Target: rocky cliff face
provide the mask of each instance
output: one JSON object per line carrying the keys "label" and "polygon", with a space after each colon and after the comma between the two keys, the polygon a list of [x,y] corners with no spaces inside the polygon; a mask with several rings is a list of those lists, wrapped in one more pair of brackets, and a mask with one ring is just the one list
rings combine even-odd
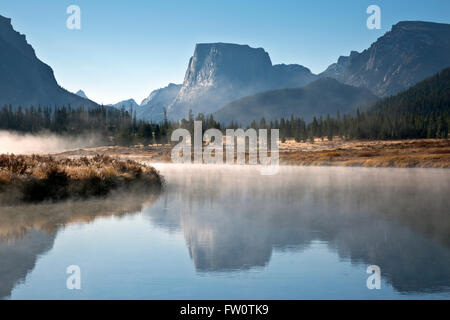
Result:
{"label": "rocky cliff face", "polygon": [[41,105],[46,105],[50,106],[59,105],[70,105],[74,107],[84,106],[90,108],[98,104],[69,92],[58,85],[54,76],[53,71],[50,67],[38,59],[33,48],[27,42],[25,36],[15,31],[11,24],[11,20],[0,15],[0,106],[7,104],[16,107],[20,106],[25,107]]}
{"label": "rocky cliff face", "polygon": [[338,61],[321,74],[322,77],[332,77],[346,84],[361,87],[366,87],[379,96],[387,96],[397,93],[438,72],[450,65],[450,24],[445,24],[414,21],[405,21],[394,25],[391,31],[381,37],[367,49],[360,53],[354,51],[347,57],[340,57]]}
{"label": "rocky cliff face", "polygon": [[307,68],[296,65],[281,65],[273,66],[268,53],[261,48],[252,48],[247,45],[242,45],[222,43],[214,43],[210,44],[197,44],[193,56],[190,60],[183,84],[177,96],[169,106],[168,113],[170,118],[178,118],[186,116],[190,108],[195,114],[200,112],[207,113],[212,113],[230,101],[262,91],[289,86],[296,87],[304,85],[312,81],[315,77]]}
{"label": "rocky cliff face", "polygon": [[143,100],[140,106],[137,110],[137,117],[145,120],[155,122],[161,122],[164,118],[164,109],[168,110],[167,109],[169,105],[174,99],[180,91],[182,85],[178,84],[171,83],[166,87],[162,88],[152,91],[147,98]]}

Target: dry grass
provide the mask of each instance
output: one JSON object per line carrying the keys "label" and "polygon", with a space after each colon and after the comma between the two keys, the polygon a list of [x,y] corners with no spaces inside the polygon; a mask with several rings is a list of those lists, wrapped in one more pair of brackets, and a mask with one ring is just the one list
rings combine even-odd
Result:
{"label": "dry grass", "polygon": [[319,165],[381,167],[419,167],[450,168],[450,140],[446,139],[432,139],[385,141],[343,141],[337,139],[333,141],[317,141],[313,144],[309,143],[298,143],[291,141],[280,145],[280,159],[283,164],[296,165]]}
{"label": "dry grass", "polygon": [[[287,139],[284,143],[280,143],[280,163],[287,165],[306,165],[323,166],[327,165],[340,166],[392,167],[421,167],[450,168],[450,139],[391,140],[387,141],[346,141],[336,138],[332,141],[316,139],[314,143],[306,142],[297,142],[293,139]],[[58,157],[70,157],[91,156],[97,154],[109,155],[123,159],[131,159],[152,162],[170,162],[171,147],[167,145],[133,147],[104,147],[78,150],[68,152],[58,155]]]}
{"label": "dry grass", "polygon": [[105,196],[113,190],[124,188],[153,188],[160,189],[162,185],[162,179],[154,168],[140,164],[131,160],[120,160],[102,155],[97,155],[91,158],[83,157],[76,159],[63,158],[57,159],[50,156],[44,156],[34,155],[28,156],[0,155],[0,202],[4,202],[21,200],[31,202],[50,200],[60,200],[68,198],[86,198],[94,196]]}

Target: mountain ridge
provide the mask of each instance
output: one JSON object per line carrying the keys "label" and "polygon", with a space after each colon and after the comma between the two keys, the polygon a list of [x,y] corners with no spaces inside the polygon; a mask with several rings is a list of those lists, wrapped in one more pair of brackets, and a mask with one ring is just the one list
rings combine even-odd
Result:
{"label": "mountain ridge", "polygon": [[[136,108],[138,118],[153,121],[162,121],[165,108],[169,119],[176,120],[186,116],[190,108],[195,114],[216,112],[226,105],[242,98],[277,89],[298,88],[307,85],[320,78],[333,78],[347,85],[368,89],[380,97],[390,96],[410,87],[450,65],[450,24],[421,21],[400,21],[362,52],[351,51],[349,56],[342,56],[322,73],[315,75],[306,67],[296,64],[273,64],[268,53],[262,48],[255,48],[245,45],[220,42],[196,44],[193,55],[190,59],[182,85],[170,84],[166,87],[155,90],[139,105],[132,99],[122,101],[112,106],[130,105]],[[0,106],[7,104],[24,107],[42,105],[52,106],[61,105],[95,107],[99,105],[90,99],[81,90],[74,94],[61,87],[57,82],[51,67],[37,58],[34,48],[26,41],[26,36],[14,30],[10,19],[0,15],[0,102]]]}
{"label": "mountain ridge", "polygon": [[130,109],[136,110],[139,106],[133,98],[125,100],[124,100],[114,104],[110,104],[107,106],[113,107],[117,109],[121,109],[122,107],[129,111]]}
{"label": "mountain ridge", "polygon": [[301,117],[307,122],[314,117],[325,116],[328,114],[335,115],[337,111],[344,113],[353,111],[358,107],[374,102],[377,98],[371,91],[365,88],[359,88],[343,84],[332,78],[321,78],[301,88],[292,88],[273,90],[242,98],[228,104],[214,114],[215,119],[225,124],[229,124],[231,121],[240,123],[244,125],[249,123],[254,120],[259,121],[263,116],[266,121],[277,120],[281,118],[288,118],[292,116]]}
{"label": "mountain ridge", "polygon": [[152,91],[149,96],[142,101],[139,108],[137,110],[137,117],[144,120],[155,122],[161,122],[164,118],[164,110],[168,111],[167,110],[170,103],[174,100],[176,96],[179,92],[182,86],[181,84],[169,83],[166,87],[160,88]]}
{"label": "mountain ridge", "polygon": [[339,57],[337,62],[331,65],[323,72],[318,75],[321,77],[331,77],[349,85],[368,88],[378,96],[383,97],[395,94],[442,70],[450,65],[450,24],[421,21],[400,21],[387,32],[376,40],[371,46],[360,53],[353,50],[350,55]]}
{"label": "mountain ridge", "polygon": [[11,23],[11,19],[0,15],[0,89],[0,105],[11,105],[15,107],[21,106],[26,108],[33,105],[38,106],[70,105],[73,107],[83,106],[89,108],[97,107],[99,105],[90,100],[78,96],[61,87],[56,80],[52,68],[37,58],[34,48],[26,41],[26,36],[15,31]]}

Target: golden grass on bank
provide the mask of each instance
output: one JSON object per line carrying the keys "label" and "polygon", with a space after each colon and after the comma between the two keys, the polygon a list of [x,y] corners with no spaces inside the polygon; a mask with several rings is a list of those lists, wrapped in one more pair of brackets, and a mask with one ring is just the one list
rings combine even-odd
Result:
{"label": "golden grass on bank", "polygon": [[[390,167],[413,167],[450,168],[450,139],[425,139],[391,140],[382,141],[376,140],[345,140],[335,137],[332,141],[316,139],[314,143],[306,142],[298,142],[293,139],[289,139],[279,144],[280,156],[280,163],[284,165],[345,166]],[[100,154],[127,159],[131,159],[150,162],[171,162],[171,147],[167,145],[147,146],[142,148],[113,146],[83,149],[62,153],[55,157],[73,157],[92,156],[96,154]]]}
{"label": "golden grass on bank", "polygon": [[131,160],[120,160],[107,156],[97,155],[91,158],[83,157],[76,159],[63,158],[57,159],[50,156],[44,156],[34,155],[28,156],[0,155],[0,202],[21,200],[32,202],[48,200],[59,200],[69,198],[86,198],[94,196],[103,196],[109,194],[112,190],[136,188],[151,188],[159,190],[162,186],[162,179],[156,170],[152,167],[140,164]]}
{"label": "golden grass on bank", "polygon": [[450,168],[450,139],[419,139],[417,140],[366,141],[342,141],[344,140],[316,142],[314,144],[306,143],[299,143],[291,142],[280,145],[280,159],[282,164],[297,165],[309,165],[324,166],[328,165],[337,166],[391,167],[409,168],[413,167],[434,168]]}

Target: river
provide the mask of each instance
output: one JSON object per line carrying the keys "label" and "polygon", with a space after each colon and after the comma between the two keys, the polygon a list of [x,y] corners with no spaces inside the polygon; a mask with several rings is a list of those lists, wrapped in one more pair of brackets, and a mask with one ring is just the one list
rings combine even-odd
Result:
{"label": "river", "polygon": [[[441,169],[385,169],[318,167],[282,167],[276,175],[265,176],[254,166],[222,166],[154,164],[166,180],[165,190],[159,195],[119,195],[113,198],[53,204],[28,205],[0,208],[0,298],[9,299],[418,299],[450,298],[450,170]],[[379,266],[381,275],[381,288],[369,290],[366,283],[369,276],[366,269],[372,265]],[[68,277],[67,268],[74,265],[79,267],[81,290],[69,290],[66,285]]]}

